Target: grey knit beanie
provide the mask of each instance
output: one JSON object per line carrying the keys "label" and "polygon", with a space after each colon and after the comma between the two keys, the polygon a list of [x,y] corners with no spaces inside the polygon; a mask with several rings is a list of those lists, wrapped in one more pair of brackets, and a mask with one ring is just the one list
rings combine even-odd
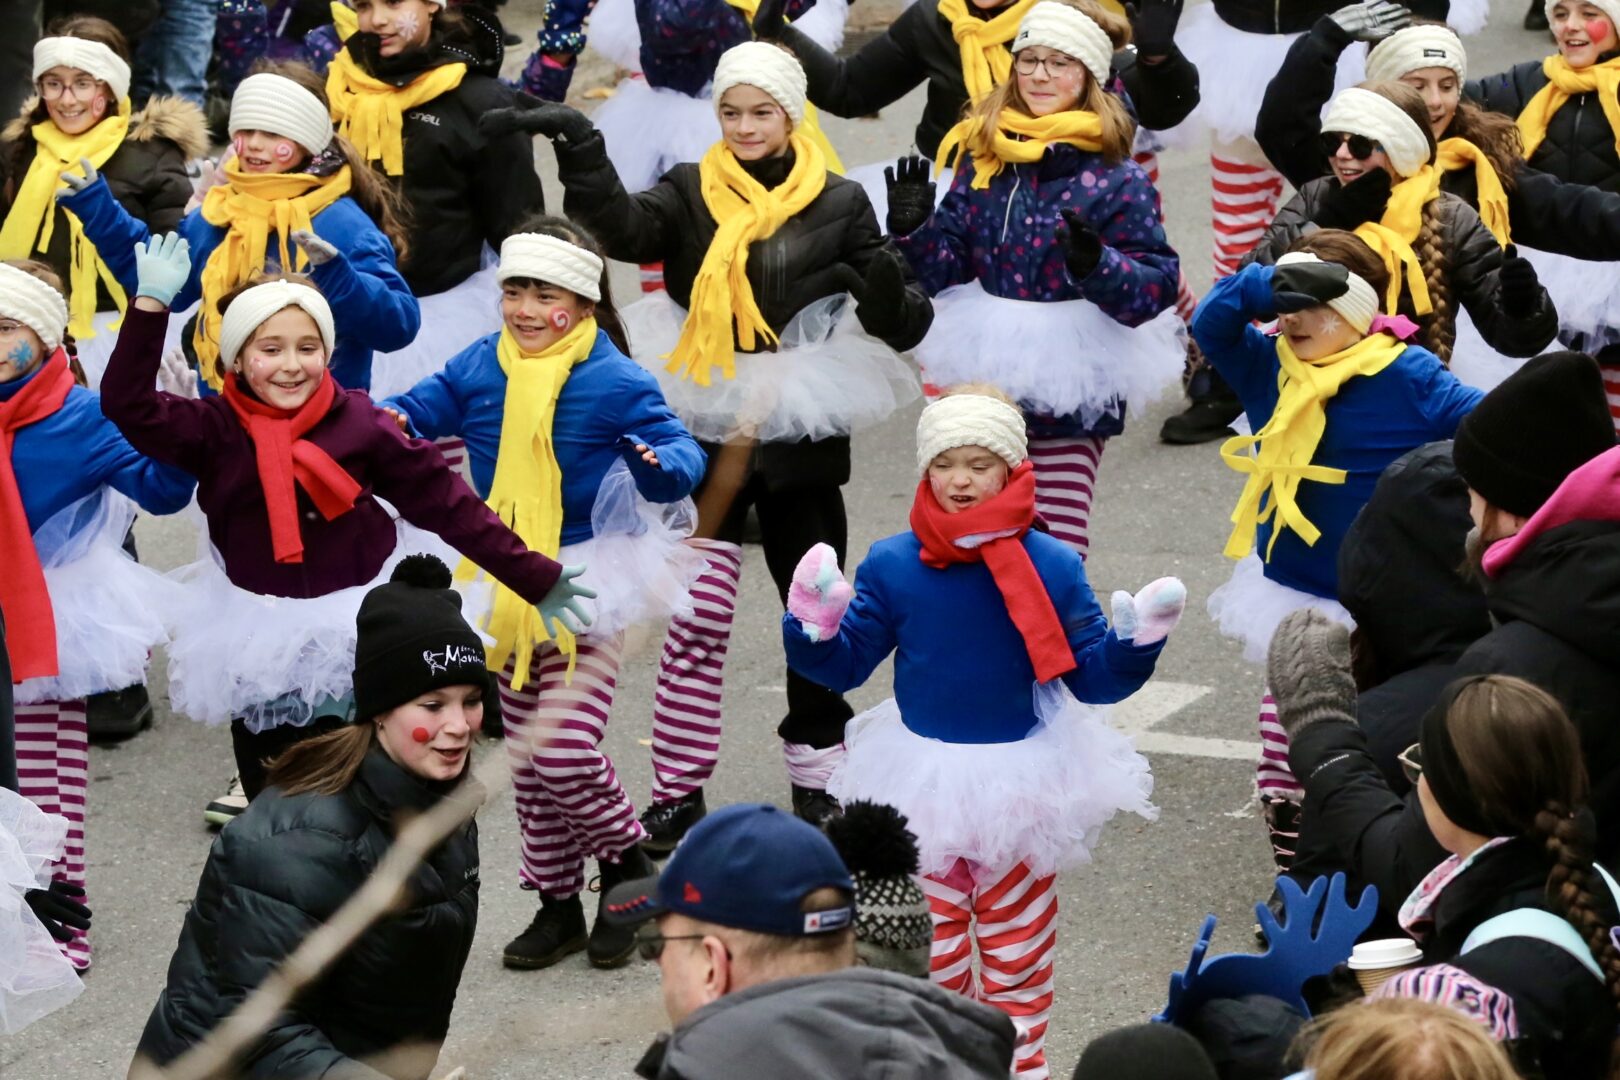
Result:
{"label": "grey knit beanie", "polygon": [[826,832],[852,874],[855,887],[857,913],[855,924],[857,956],[864,965],[923,978],[928,977],[933,928],[927,900],[916,880],[920,862],[915,838],[907,828],[907,819],[890,805],[854,800],[844,806],[844,813],[827,824]]}

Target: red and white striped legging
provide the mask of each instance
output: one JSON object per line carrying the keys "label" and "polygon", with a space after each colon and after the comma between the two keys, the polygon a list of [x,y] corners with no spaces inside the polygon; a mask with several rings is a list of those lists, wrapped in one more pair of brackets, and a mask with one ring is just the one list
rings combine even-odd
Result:
{"label": "red and white striped legging", "polygon": [[[1057,904],[1054,875],[1037,876],[1022,862],[1001,873],[958,859],[946,873],[925,875],[920,882],[928,898],[934,927],[930,964],[932,980],[946,988],[995,1007],[1007,1014],[1018,1031],[1013,1074],[1033,1080],[1044,1080],[1049,1074],[1043,1048],[1053,999]],[[973,961],[976,948],[980,966],[976,979]]]}
{"label": "red and white striped legging", "polygon": [[701,788],[712,775],[718,761],[722,723],[723,671],[735,612],[742,557],[740,545],[705,538],[686,541],[703,553],[707,566],[692,589],[693,614],[671,620],[661,655],[653,709],[652,761],[654,802],[673,801]]}
{"label": "red and white striped legging", "polygon": [[1236,273],[1242,260],[1264,236],[1278,209],[1284,184],[1283,176],[1270,166],[1259,146],[1251,139],[1246,138],[1228,142],[1215,141],[1210,152],[1214,241],[1213,256],[1214,274],[1217,279]]}
{"label": "red and white striped legging", "polygon": [[550,645],[535,648],[527,682],[520,691],[512,688],[513,661],[509,660],[499,679],[508,754],[513,771],[515,801],[521,836],[520,881],[550,897],[576,896],[583,888],[585,857],[613,860],[646,835],[611,763],[599,748],[613,704],[623,642],[618,636],[606,640],[577,642],[576,667],[570,684],[563,682],[569,659]]}
{"label": "red and white striped legging", "polygon": [[[84,887],[86,880],[85,834],[88,751],[86,703],[80,700],[14,706],[19,793],[45,812],[66,818],[68,827],[63,858],[51,868],[53,880]],[[60,947],[75,968],[82,971],[91,967],[91,948],[86,932],[73,929],[73,938]]]}
{"label": "red and white striped legging", "polygon": [[[1178,273],[1178,290],[1176,304],[1177,313],[1184,323],[1189,323],[1195,311],[1197,302],[1191,291],[1183,268]],[[1152,184],[1156,187],[1160,176],[1158,154],[1153,152],[1142,152],[1133,155],[1133,159],[1143,168]]]}
{"label": "red and white striped legging", "polygon": [[1603,382],[1607,397],[1609,409],[1615,428],[1617,436],[1620,436],[1620,365],[1603,364],[1601,368]]}
{"label": "red and white striped legging", "polygon": [[1261,700],[1258,719],[1261,747],[1256,776],[1257,790],[1265,817],[1276,863],[1284,871],[1291,868],[1298,844],[1298,808],[1303,804],[1304,790],[1291,768],[1288,755],[1290,741],[1278,718],[1275,700],[1267,688]]}
{"label": "red and white striped legging", "polygon": [[1034,468],[1036,488],[1035,495],[1036,509],[1046,521],[1053,536],[1070,544],[1084,558],[1089,550],[1089,520],[1100,459],[1106,439],[1094,436],[1066,436],[1054,438],[1031,438],[1028,443],[1028,454]]}

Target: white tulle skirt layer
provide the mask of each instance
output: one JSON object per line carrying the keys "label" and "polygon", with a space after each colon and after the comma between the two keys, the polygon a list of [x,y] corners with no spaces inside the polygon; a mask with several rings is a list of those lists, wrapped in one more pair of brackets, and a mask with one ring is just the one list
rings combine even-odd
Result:
{"label": "white tulle skirt layer", "polygon": [[315,706],[351,692],[356,636],[356,618],[362,599],[371,588],[388,580],[395,566],[410,553],[432,553],[454,568],[460,556],[434,535],[399,521],[397,546],[373,581],[314,598],[285,598],[252,593],[229,582],[218,554],[210,546],[202,558],[171,573],[170,577],[186,586],[185,601],[173,621],[169,649],[169,695],[173,710],[213,726],[243,715],[249,729],[256,732],[277,724],[274,720],[261,721],[253,707],[293,694],[309,711],[279,722],[301,726],[312,720]]}
{"label": "white tulle skirt layer", "polygon": [[[845,177],[861,185],[872,205],[880,231],[888,233],[887,216],[887,182],[884,170],[893,166],[899,155],[895,157],[854,167],[846,170]],[[954,174],[954,169],[936,177],[935,203],[936,207],[942,202],[950,189]],[[918,150],[926,158],[933,154],[937,147],[929,147]]]}
{"label": "white tulle skirt layer", "polygon": [[590,15],[588,27],[588,46],[609,60],[618,68],[634,73],[642,70],[639,54],[641,39],[634,7],[634,0],[598,0]]}
{"label": "white tulle skirt layer", "polygon": [[604,137],[607,153],[626,190],[633,193],[651,188],[666,171],[678,163],[699,161],[722,134],[712,101],[706,96],[694,97],[669,89],[651,87],[640,77],[621,81],[613,97],[602,103],[591,119]]}
{"label": "white tulle skirt layer", "polygon": [[98,391],[112,351],[118,339],[118,331],[113,328],[124,316],[115,310],[96,313],[92,321],[94,336],[75,340],[75,346],[79,362],[85,374],[89,388]]}
{"label": "white tulle skirt layer", "polygon": [[84,991],[84,983],[45,928],[22,898],[25,891],[49,886],[51,864],[63,855],[68,824],[65,818],[47,814],[15,792],[0,787],[0,1035],[10,1036],[75,999]]}
{"label": "white tulle skirt layer", "polygon": [[1088,426],[1110,411],[1117,398],[1137,410],[1179,384],[1185,362],[1184,325],[1172,307],[1134,329],[1120,324],[1087,300],[1041,302],[1007,299],[988,294],[978,281],[946,289],[934,299],[935,319],[916,354],[927,380],[941,387],[984,380],[1036,411],[1064,417],[1078,412]]}
{"label": "white tulle skirt layer", "polygon": [[1489,0],[1451,0],[1446,21],[1460,36],[1468,36],[1481,32],[1489,22]]}
{"label": "white tulle skirt layer", "polygon": [[14,700],[19,704],[73,700],[145,682],[150,650],[166,640],[165,619],[184,603],[184,590],[161,574],[134,561],[121,548],[135,513],[135,505],[121,494],[106,488],[66,508],[44,523],[33,538],[45,573],[55,624],[59,671],[57,677],[28,679],[14,687]]}
{"label": "white tulle skirt layer", "polygon": [[1034,687],[1037,726],[1020,742],[960,745],[918,735],[906,727],[893,698],[854,718],[846,728],[847,755],[832,777],[827,790],[841,800],[864,799],[892,804],[904,814],[918,839],[922,873],[944,872],[958,857],[999,869],[1026,861],[1036,873],[1045,874],[1088,862],[1105,823],[1124,810],[1155,820],[1150,765],[1126,737],[1104,723],[1104,710],[1078,703],[1061,682]]}
{"label": "white tulle skirt layer", "polygon": [[1273,636],[1281,621],[1297,609],[1314,608],[1347,627],[1354,628],[1354,621],[1346,609],[1335,600],[1316,596],[1264,577],[1262,561],[1257,554],[1251,554],[1237,563],[1229,580],[1214,591],[1207,600],[1207,610],[1225,636],[1239,639],[1244,645],[1244,659],[1252,663],[1264,663]]}
{"label": "white tulle skirt layer", "polygon": [[[414,340],[403,349],[373,355],[370,394],[376,400],[406,392],[423,379],[441,370],[450,359],[479,339],[501,329],[500,291],[496,278],[496,269],[492,261],[459,284],[442,292],[419,299],[421,326]],[[486,261],[494,257],[486,250]]]}
{"label": "white tulle skirt layer", "polygon": [[1532,263],[1541,282],[1553,300],[1558,312],[1561,339],[1568,340],[1578,334],[1585,338],[1581,348],[1591,353],[1604,345],[1620,340],[1620,274],[1615,273],[1613,264],[1594,262],[1520,246],[1519,252]]}
{"label": "white tulle skirt layer", "polygon": [[1449,367],[1452,373],[1466,385],[1486,391],[1491,390],[1525,363],[1525,359],[1510,357],[1500,353],[1485,341],[1465,309],[1459,305],[1456,314],[1456,335]]}
{"label": "white tulle skirt layer", "polygon": [[875,425],[921,397],[921,384],[914,368],[891,348],[862,331],[854,313],[855,304],[843,293],[820,299],[800,310],[783,330],[777,352],[737,353],[735,378],[725,380],[717,370],[710,386],[702,386],[668,372],[665,358],[677,343],[686,312],[663,291],[631,304],[622,313],[635,360],[657,377],[666,400],[695,438],[718,443],[739,434],[751,434],[761,442],[793,441],[845,435]]}

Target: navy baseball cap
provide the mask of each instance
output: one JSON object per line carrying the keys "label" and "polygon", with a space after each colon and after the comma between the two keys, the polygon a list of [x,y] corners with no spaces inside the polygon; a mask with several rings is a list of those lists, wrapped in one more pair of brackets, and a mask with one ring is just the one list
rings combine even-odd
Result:
{"label": "navy baseball cap", "polygon": [[[611,925],[635,925],[668,912],[723,926],[786,937],[800,937],[845,929],[854,925],[853,881],[837,850],[820,830],[770,804],[734,804],[709,815],[690,830],[659,875],[622,883],[609,890],[605,898],[603,915]],[[809,913],[800,910],[804,898],[825,886],[841,889],[853,898],[847,906]]]}

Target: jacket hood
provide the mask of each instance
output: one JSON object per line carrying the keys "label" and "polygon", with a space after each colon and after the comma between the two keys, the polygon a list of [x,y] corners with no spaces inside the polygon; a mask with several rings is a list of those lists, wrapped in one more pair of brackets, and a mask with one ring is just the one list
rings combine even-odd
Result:
{"label": "jacket hood", "polygon": [[1484,570],[1489,577],[1496,578],[1545,532],[1576,521],[1620,521],[1620,445],[1594,458],[1572,472],[1518,533],[1492,545],[1483,558]]}
{"label": "jacket hood", "polygon": [[[204,156],[210,148],[210,139],[205,115],[198,106],[182,98],[156,95],[143,108],[131,115],[126,142],[169,141],[176,146],[187,160]],[[28,136],[33,123],[31,115],[39,100],[32,95],[23,104],[18,115],[11,119],[0,133],[0,142],[13,143]]]}

